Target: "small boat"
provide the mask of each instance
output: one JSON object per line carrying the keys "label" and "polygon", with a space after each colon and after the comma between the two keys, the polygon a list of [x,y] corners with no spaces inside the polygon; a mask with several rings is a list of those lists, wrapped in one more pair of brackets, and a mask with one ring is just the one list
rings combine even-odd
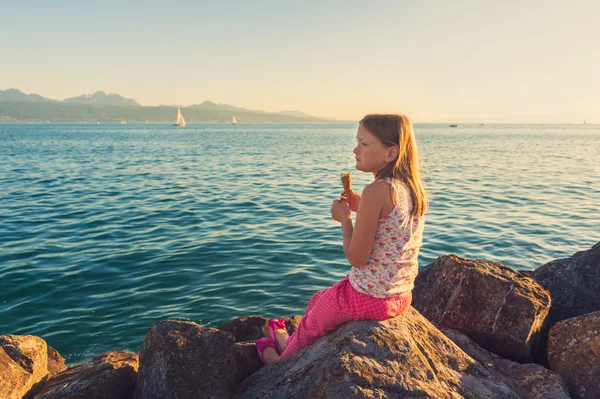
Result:
{"label": "small boat", "polygon": [[121,119],[120,124],[126,124],[127,123],[126,120],[122,120]]}
{"label": "small boat", "polygon": [[235,116],[233,116],[232,123],[233,124],[237,124],[237,120],[236,120]]}
{"label": "small boat", "polygon": [[455,128],[459,126],[456,124],[451,124],[450,123],[449,127]]}
{"label": "small boat", "polygon": [[584,118],[583,124],[587,124],[587,120],[585,119]]}
{"label": "small boat", "polygon": [[176,123],[172,126],[181,127],[185,127],[186,125],[186,123],[181,113],[180,108],[178,108],[177,114],[177,118]]}

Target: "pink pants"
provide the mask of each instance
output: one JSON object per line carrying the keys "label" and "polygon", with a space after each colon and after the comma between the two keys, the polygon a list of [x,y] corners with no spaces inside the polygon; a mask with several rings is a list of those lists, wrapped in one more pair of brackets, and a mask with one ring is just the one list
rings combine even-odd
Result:
{"label": "pink pants", "polygon": [[351,320],[383,320],[398,316],[410,306],[412,298],[411,292],[399,296],[388,298],[378,298],[363,294],[355,290],[352,286],[347,275],[344,279],[329,288],[317,292],[310,299],[303,318],[295,332],[289,337],[285,351],[279,356],[283,359],[314,343],[322,337],[334,331],[344,323]]}

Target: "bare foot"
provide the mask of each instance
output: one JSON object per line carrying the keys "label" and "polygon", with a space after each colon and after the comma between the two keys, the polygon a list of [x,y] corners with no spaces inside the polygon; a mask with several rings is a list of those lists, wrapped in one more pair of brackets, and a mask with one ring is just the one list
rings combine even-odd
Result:
{"label": "bare foot", "polygon": [[275,330],[275,338],[282,352],[286,349],[287,345],[287,341],[289,337],[287,330],[283,329],[279,329]]}
{"label": "bare foot", "polygon": [[263,357],[266,363],[270,364],[280,359],[280,357],[275,348],[271,347],[268,347],[264,349],[263,353]]}

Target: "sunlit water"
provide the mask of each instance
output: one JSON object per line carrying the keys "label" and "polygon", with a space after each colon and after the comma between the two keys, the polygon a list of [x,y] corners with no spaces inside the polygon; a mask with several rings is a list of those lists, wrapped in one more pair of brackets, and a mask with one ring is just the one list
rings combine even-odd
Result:
{"label": "sunlit water", "polygon": [[[212,326],[242,315],[278,316],[302,313],[311,294],[339,280],[350,270],[342,251],[340,227],[329,216],[330,203],[341,193],[340,172],[352,170],[356,125],[189,125],[183,130],[164,125],[0,124],[0,334],[31,334],[41,336],[73,364],[109,350],[139,350],[148,327],[156,320],[174,318]],[[567,257],[600,241],[600,126],[503,125],[450,128],[445,125],[416,125],[416,133],[424,164],[422,170],[431,199],[420,260],[423,266],[448,253],[502,263],[521,270],[531,270],[555,258]],[[370,182],[372,176],[356,172],[354,182],[357,190]]]}

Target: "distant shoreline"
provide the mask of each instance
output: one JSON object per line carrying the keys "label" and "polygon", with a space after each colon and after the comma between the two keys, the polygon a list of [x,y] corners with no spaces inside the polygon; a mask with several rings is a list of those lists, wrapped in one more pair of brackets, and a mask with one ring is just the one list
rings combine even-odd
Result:
{"label": "distant shoreline", "polygon": [[[498,126],[586,126],[595,127],[600,125],[596,123],[587,123],[586,125],[574,123],[542,123],[520,122],[507,122],[481,123],[474,122],[470,123],[461,123],[457,128],[453,128],[458,131],[463,128]],[[322,121],[256,121],[240,122],[236,125],[267,125],[284,124],[339,125],[358,124],[358,121],[337,121],[326,120]],[[0,125],[31,125],[64,124],[85,124],[96,125],[96,121],[75,121],[56,120],[42,121],[4,120],[0,119]],[[172,125],[172,121],[126,121],[126,125],[143,125],[147,124],[158,125]],[[231,125],[230,121],[194,121],[186,123],[189,125]],[[414,122],[413,126],[433,126],[450,127],[448,122]],[[121,125],[120,121],[111,120],[113,121],[98,121],[100,125]]]}

